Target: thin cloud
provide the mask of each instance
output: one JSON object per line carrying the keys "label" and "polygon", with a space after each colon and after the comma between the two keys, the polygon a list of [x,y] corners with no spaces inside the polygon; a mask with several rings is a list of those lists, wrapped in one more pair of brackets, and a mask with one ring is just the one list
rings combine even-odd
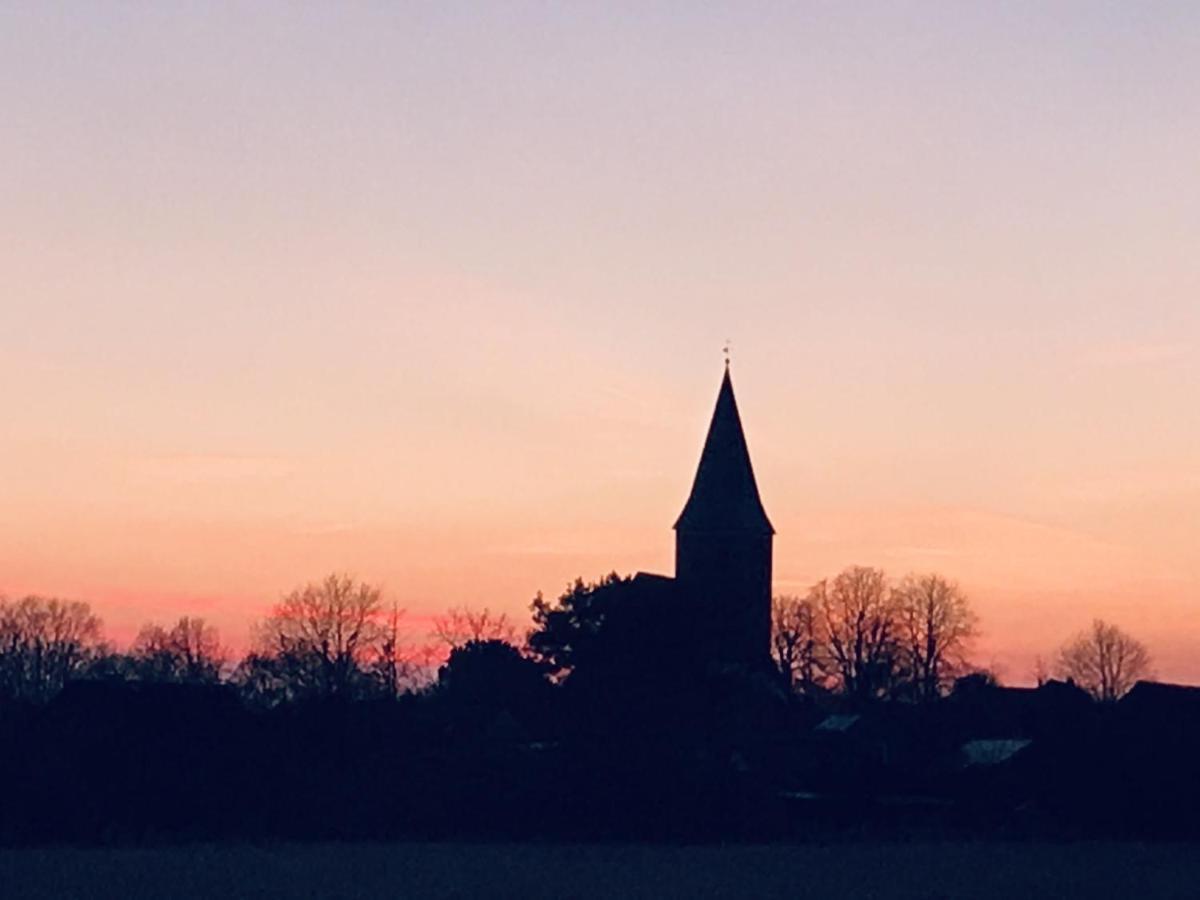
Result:
{"label": "thin cloud", "polygon": [[164,454],[140,457],[137,462],[139,467],[151,477],[177,481],[196,482],[218,482],[281,477],[291,473],[294,467],[290,461],[283,457],[227,454]]}
{"label": "thin cloud", "polygon": [[290,528],[291,533],[303,536],[327,536],[347,533],[355,530],[360,527],[357,523],[344,521],[333,521],[329,522],[300,522],[293,524]]}
{"label": "thin cloud", "polygon": [[885,548],[883,554],[887,556],[905,558],[922,556],[944,558],[958,556],[958,552],[948,548],[936,547],[906,546]]}
{"label": "thin cloud", "polygon": [[1188,345],[1178,343],[1126,342],[1094,349],[1085,355],[1084,361],[1089,365],[1107,368],[1137,366],[1149,366],[1178,360],[1188,355],[1191,349]]}

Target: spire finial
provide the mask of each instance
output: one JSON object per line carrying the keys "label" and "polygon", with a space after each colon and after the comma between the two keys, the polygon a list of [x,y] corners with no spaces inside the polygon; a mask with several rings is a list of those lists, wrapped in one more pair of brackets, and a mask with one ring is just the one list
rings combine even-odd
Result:
{"label": "spire finial", "polygon": [[724,364],[727,371],[730,368],[731,341],[727,338],[724,343],[722,351],[724,356]]}

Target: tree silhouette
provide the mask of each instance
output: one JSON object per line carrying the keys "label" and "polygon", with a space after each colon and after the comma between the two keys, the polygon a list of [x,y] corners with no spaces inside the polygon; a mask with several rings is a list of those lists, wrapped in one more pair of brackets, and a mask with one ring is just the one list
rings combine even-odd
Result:
{"label": "tree silhouette", "polygon": [[1060,676],[1072,680],[1102,702],[1113,702],[1121,697],[1141,678],[1149,672],[1150,658],[1147,650],[1142,644],[1115,626],[1098,619],[1093,622],[1090,630],[1079,634],[1064,645],[1059,654],[1057,669]]}
{"label": "tree silhouette", "polygon": [[854,566],[840,572],[830,584],[823,580],[813,587],[809,596],[812,603],[821,611],[826,649],[845,693],[860,700],[885,695],[892,687],[896,670],[898,652],[894,603],[883,571],[868,567]]}
{"label": "tree silhouette", "polygon": [[153,623],[143,626],[134,642],[130,655],[134,672],[140,679],[168,682],[196,684],[212,684],[218,682],[226,659],[226,655],[215,629],[201,618],[184,616],[170,630]]}
{"label": "tree silhouette", "polygon": [[379,630],[378,644],[372,670],[380,682],[380,686],[385,695],[392,698],[398,697],[410,679],[412,666],[403,654],[403,641],[399,625],[405,613],[394,601],[384,615]]}
{"label": "tree silhouette", "polygon": [[477,611],[464,606],[449,609],[443,615],[435,617],[431,638],[451,650],[471,642],[498,641],[513,643],[516,638],[516,629],[505,613],[493,613],[487,607]]}
{"label": "tree silhouette", "polygon": [[231,681],[249,705],[264,707],[273,707],[310,696],[311,692],[307,685],[301,684],[295,680],[290,667],[280,656],[269,651],[262,652],[252,651],[239,661],[232,674]]}
{"label": "tree silhouette", "polygon": [[821,640],[822,628],[820,611],[812,596],[802,598],[785,595],[772,598],[772,656],[790,690],[808,695],[813,694],[824,682],[823,656]]}
{"label": "tree silhouette", "polygon": [[494,640],[470,641],[452,650],[446,663],[438,671],[438,688],[456,704],[491,709],[507,709],[518,715],[524,715],[544,700],[548,684],[545,677],[545,667],[522,654],[518,648],[504,641]]}
{"label": "tree silhouette", "polygon": [[534,626],[527,641],[531,650],[557,677],[566,674],[596,651],[606,619],[611,615],[623,588],[632,583],[632,579],[613,572],[592,583],[586,583],[579,577],[553,602],[545,600],[540,591],[531,603]]}
{"label": "tree silhouette", "polygon": [[956,584],[936,574],[908,575],[894,592],[893,605],[896,618],[900,665],[915,697],[924,700],[935,700],[966,668],[967,644],[975,634],[977,617],[970,609],[965,595]]}
{"label": "tree silhouette", "polygon": [[254,684],[285,697],[352,697],[370,689],[372,680],[366,670],[377,657],[384,631],[381,621],[381,593],[379,588],[359,582],[347,574],[331,574],[322,581],[308,584],[287,594],[258,628],[255,652],[246,660],[239,675],[244,684]]}
{"label": "tree silhouette", "polygon": [[0,597],[0,695],[35,701],[45,701],[58,693],[69,679],[82,670],[91,656],[99,650],[100,622],[86,602],[27,596],[13,603]]}

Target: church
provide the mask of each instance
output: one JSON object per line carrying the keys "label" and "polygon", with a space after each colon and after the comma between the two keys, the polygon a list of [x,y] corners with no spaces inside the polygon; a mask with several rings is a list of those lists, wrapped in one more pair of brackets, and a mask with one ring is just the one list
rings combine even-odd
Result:
{"label": "church", "polygon": [[707,662],[756,668],[770,663],[772,559],[774,530],[760,497],[727,363],[689,497],[675,524],[675,579],[641,573],[634,580],[646,588],[656,585],[659,591],[671,594],[689,613],[693,646]]}

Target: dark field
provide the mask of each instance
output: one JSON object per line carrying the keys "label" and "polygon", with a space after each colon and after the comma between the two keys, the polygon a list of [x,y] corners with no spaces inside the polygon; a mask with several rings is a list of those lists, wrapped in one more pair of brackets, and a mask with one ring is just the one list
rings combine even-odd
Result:
{"label": "dark field", "polygon": [[692,897],[934,898],[1133,897],[1200,897],[1200,846],[1178,844],[1088,843],[976,843],[960,842],[698,847],[630,846],[385,844],[240,846],[193,846],[147,849],[37,849],[0,851],[0,896],[7,898],[46,897],[92,898],[291,897],[322,898],[443,897],[583,898]]}

